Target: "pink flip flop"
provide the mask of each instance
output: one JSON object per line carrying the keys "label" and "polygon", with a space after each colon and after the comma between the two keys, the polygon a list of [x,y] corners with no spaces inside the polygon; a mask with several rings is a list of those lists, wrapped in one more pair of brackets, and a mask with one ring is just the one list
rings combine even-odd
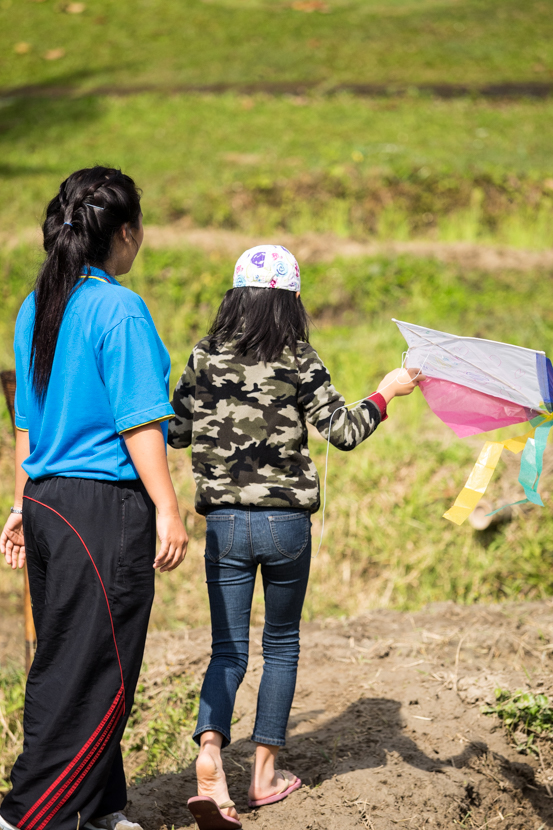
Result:
{"label": "pink flip flop", "polygon": [[250,800],[248,803],[249,807],[260,807],[278,802],[284,799],[294,791],[300,788],[302,783],[298,777],[291,785],[289,780],[280,769],[275,772],[281,774],[284,780],[285,788],[280,792],[266,798],[257,800]]}
{"label": "pink flip flop", "polygon": [[195,820],[198,826],[199,830],[228,830],[242,828],[242,823],[237,820],[222,813],[221,809],[235,806],[234,802],[228,801],[218,805],[215,800],[209,797],[196,796],[189,799],[187,805]]}

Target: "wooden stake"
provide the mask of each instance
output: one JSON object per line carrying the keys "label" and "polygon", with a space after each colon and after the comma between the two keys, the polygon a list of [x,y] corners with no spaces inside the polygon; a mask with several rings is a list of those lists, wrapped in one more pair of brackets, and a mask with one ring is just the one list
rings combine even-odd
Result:
{"label": "wooden stake", "polygon": [[27,566],[25,562],[24,571],[24,615],[25,637],[25,660],[26,674],[28,675],[35,655],[37,642],[32,607],[29,580]]}
{"label": "wooden stake", "polygon": [[[25,639],[25,658],[26,672],[28,675],[33,660],[36,649],[36,632],[34,624],[27,567],[25,563],[24,570],[24,617]],[[8,370],[0,373],[1,380],[6,402],[12,422],[12,426],[15,434],[15,418],[14,405],[16,385],[15,370]]]}

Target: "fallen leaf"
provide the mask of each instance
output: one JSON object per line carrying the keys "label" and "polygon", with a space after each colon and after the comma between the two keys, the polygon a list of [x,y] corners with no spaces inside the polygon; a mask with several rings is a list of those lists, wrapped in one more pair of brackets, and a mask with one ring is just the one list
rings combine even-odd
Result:
{"label": "fallen leaf", "polygon": [[316,11],[326,12],[330,11],[329,6],[322,0],[294,0],[296,1],[291,3],[291,8],[297,11],[307,12],[308,13]]}
{"label": "fallen leaf", "polygon": [[31,45],[26,42],[19,42],[14,47],[14,51],[16,54],[23,55],[28,53],[31,49]]}
{"label": "fallen leaf", "polygon": [[224,154],[223,158],[228,162],[241,165],[253,165],[258,164],[262,157],[260,154],[248,153],[229,152]]}
{"label": "fallen leaf", "polygon": [[44,55],[44,59],[50,61],[57,60],[65,56],[65,50],[62,48],[52,49],[47,51]]}
{"label": "fallen leaf", "polygon": [[85,3],[79,2],[73,2],[64,7],[65,12],[72,14],[79,14],[85,11],[86,7]]}

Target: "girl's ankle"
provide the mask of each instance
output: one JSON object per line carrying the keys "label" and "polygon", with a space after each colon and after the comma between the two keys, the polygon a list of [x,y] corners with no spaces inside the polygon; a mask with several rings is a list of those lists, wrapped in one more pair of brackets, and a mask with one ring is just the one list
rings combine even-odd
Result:
{"label": "girl's ankle", "polygon": [[275,766],[274,759],[270,759],[263,764],[254,764],[252,769],[251,784],[255,787],[265,787],[271,784],[275,775]]}

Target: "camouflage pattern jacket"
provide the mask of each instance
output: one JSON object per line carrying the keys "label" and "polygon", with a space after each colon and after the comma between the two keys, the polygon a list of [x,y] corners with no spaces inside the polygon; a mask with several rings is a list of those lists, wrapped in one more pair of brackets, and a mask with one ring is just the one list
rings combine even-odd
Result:
{"label": "camouflage pattern jacket", "polygon": [[[346,402],[332,385],[329,373],[314,349],[308,343],[298,342],[296,359],[287,347],[279,360],[268,364],[235,355],[231,344],[213,347],[205,337],[195,347],[175,391],[172,403],[176,417],[169,422],[169,444],[176,449],[192,446],[193,472],[197,487],[196,508],[199,513],[206,513],[214,507],[238,505],[271,508],[303,508],[315,513],[320,503],[318,474],[309,453],[306,422],[312,423],[326,439],[331,415]],[[376,394],[377,402],[367,399],[350,411],[342,409],[332,419],[330,440],[334,446],[347,451],[353,449],[370,435],[386,415],[384,398]]]}

